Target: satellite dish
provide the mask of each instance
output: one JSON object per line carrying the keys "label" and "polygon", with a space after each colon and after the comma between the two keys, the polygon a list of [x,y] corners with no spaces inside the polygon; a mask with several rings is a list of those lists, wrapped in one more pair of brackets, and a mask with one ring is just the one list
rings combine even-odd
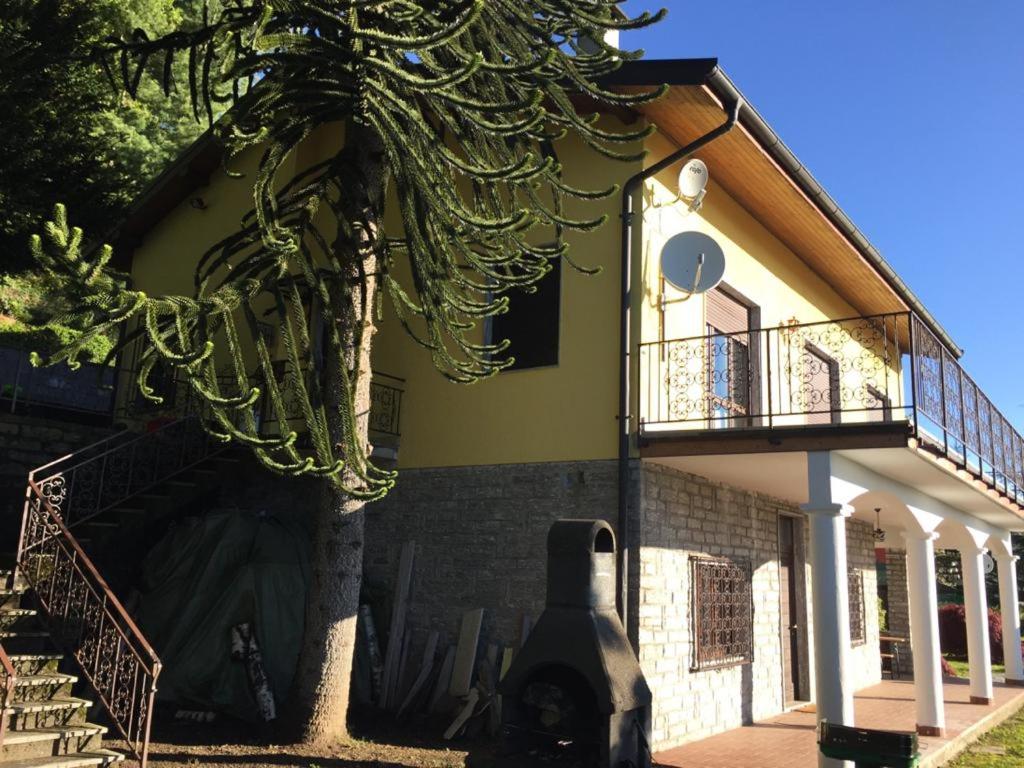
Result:
{"label": "satellite dish", "polygon": [[708,182],[708,169],[704,162],[695,158],[687,162],[680,171],[678,183],[678,189],[681,196],[692,199],[702,196]]}
{"label": "satellite dish", "polygon": [[724,277],[725,265],[724,252],[714,239],[704,233],[692,231],[676,234],[667,241],[661,251],[661,270],[664,277],[674,288],[691,294],[703,293],[717,286]]}
{"label": "satellite dish", "polygon": [[995,560],[992,555],[986,552],[983,556],[983,565],[985,575],[991,574],[995,568]]}

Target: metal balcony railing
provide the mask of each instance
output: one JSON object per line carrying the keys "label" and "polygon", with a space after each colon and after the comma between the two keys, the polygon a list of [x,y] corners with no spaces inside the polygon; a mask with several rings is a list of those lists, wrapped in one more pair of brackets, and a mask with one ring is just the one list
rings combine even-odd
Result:
{"label": "metal balcony railing", "polygon": [[65,363],[37,369],[30,364],[28,351],[0,346],[0,410],[14,412],[30,409],[40,409],[94,416],[108,416],[112,414],[116,395],[116,383],[118,371],[115,367],[82,362],[78,369],[72,370]]}
{"label": "metal balcony railing", "polygon": [[926,326],[912,313],[904,312],[756,329],[735,333],[718,333],[712,328],[703,336],[640,344],[639,353],[640,379],[640,432],[647,439],[684,430],[729,430],[904,423],[921,444],[946,457],[1019,504],[1024,504],[1024,440]]}

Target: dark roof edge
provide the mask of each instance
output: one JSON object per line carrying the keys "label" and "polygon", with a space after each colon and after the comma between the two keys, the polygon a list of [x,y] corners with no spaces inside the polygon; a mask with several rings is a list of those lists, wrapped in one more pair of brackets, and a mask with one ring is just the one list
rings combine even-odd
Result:
{"label": "dark roof edge", "polygon": [[774,131],[740,91],[719,65],[716,58],[671,60],[644,60],[629,62],[602,80],[603,85],[637,86],[664,83],[670,86],[692,86],[707,85],[723,103],[729,104],[739,98],[743,100],[740,120],[771,157],[783,168],[796,184],[878,273],[952,353],[959,358],[963,351],[892,267]]}

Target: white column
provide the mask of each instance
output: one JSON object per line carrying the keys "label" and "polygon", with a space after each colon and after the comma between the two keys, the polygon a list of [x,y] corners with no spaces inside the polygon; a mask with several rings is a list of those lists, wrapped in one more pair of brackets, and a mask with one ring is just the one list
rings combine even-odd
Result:
{"label": "white column", "polygon": [[907,531],[903,534],[906,544],[906,553],[911,644],[913,661],[917,732],[923,736],[944,736],[945,730],[943,687],[941,669],[941,652],[939,639],[936,584],[933,543],[939,534]]}
{"label": "white column", "polygon": [[[834,724],[854,725],[853,689],[848,672],[850,661],[849,607],[845,519],[852,511],[849,507],[831,502],[831,477],[830,456],[829,452],[813,452],[808,455],[809,503],[801,507],[809,518],[810,538],[810,556],[812,571],[812,602],[814,637],[815,702],[818,721],[825,720]],[[826,758],[819,753],[819,768],[851,768],[851,763]]]}
{"label": "white column", "polygon": [[983,558],[986,548],[965,546],[961,551],[967,634],[971,703],[978,704],[991,704],[993,700],[993,687],[988,626],[988,610],[985,586]]}
{"label": "white column", "polygon": [[1003,644],[1006,682],[1010,685],[1024,686],[1024,660],[1021,653],[1021,631],[1019,609],[1019,596],[1016,569],[1019,558],[996,551],[995,556],[998,566],[999,589],[1002,619]]}

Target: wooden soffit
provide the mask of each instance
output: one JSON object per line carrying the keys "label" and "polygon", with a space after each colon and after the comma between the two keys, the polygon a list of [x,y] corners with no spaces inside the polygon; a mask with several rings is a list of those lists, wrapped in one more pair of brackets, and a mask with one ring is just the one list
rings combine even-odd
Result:
{"label": "wooden soffit", "polygon": [[[768,153],[744,125],[742,119],[731,131],[700,150],[700,156],[707,164],[713,179],[767,229],[828,283],[861,314],[869,315],[908,310],[908,306],[900,296]],[[724,107],[706,85],[675,85],[658,101],[637,107],[637,111],[657,125],[660,133],[680,147],[698,138],[722,124],[726,117]]]}

